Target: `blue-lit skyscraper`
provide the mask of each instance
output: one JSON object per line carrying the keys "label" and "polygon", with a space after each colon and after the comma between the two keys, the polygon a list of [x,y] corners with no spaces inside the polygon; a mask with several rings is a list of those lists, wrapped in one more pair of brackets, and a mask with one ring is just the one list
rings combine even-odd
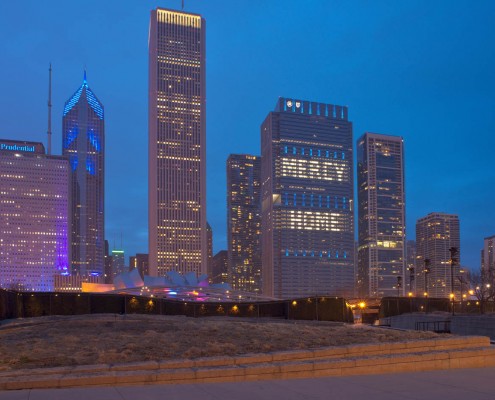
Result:
{"label": "blue-lit skyscraper", "polygon": [[70,208],[71,226],[71,273],[82,275],[104,275],[104,142],[104,112],[103,107],[87,84],[85,72],[83,83],[70,99],[65,104],[63,114],[63,140],[62,147],[63,155],[68,158],[71,168],[71,204]]}
{"label": "blue-lit skyscraper", "polygon": [[354,289],[354,230],[353,207],[353,157],[352,124],[348,119],[347,107],[285,98],[280,98],[274,112],[270,112],[261,126],[261,149],[262,259],[263,294],[280,298],[314,295],[337,295],[352,296]]}

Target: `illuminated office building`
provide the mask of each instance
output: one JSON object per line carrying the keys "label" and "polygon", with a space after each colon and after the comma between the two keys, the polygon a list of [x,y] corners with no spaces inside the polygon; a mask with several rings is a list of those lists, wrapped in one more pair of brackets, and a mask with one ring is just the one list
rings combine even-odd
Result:
{"label": "illuminated office building", "polygon": [[138,253],[134,256],[131,256],[129,260],[129,270],[131,271],[136,268],[137,268],[142,279],[143,277],[144,279],[144,275],[149,275],[149,259],[148,254]]}
{"label": "illuminated office building", "polygon": [[481,252],[481,269],[483,275],[484,273],[483,279],[487,280],[489,284],[494,285],[495,288],[495,236],[491,236],[484,239],[484,246]]}
{"label": "illuminated office building", "polygon": [[210,283],[215,284],[228,283],[228,250],[222,250],[213,256],[210,263],[211,273],[209,277]]}
{"label": "illuminated office building", "polygon": [[262,240],[262,278],[264,295],[282,298],[322,294],[352,296],[354,289],[354,235],[353,202],[353,155],[352,124],[348,119],[348,107],[284,98],[279,98],[274,112],[270,112],[261,126]]}
{"label": "illuminated office building", "polygon": [[358,294],[362,297],[379,297],[404,295],[405,286],[409,284],[409,277],[406,277],[405,228],[404,155],[402,137],[370,133],[366,133],[357,141],[358,189]]}
{"label": "illuminated office building", "polygon": [[119,250],[115,249],[111,251],[112,255],[112,273],[113,277],[128,271],[125,265],[125,255],[124,250]]}
{"label": "illuminated office building", "polygon": [[261,293],[261,204],[260,200],[261,186],[261,160],[260,156],[244,155],[237,155],[231,154],[227,161],[227,214],[228,264],[229,282],[233,289],[236,290]]}
{"label": "illuminated office building", "polygon": [[167,271],[192,272],[199,274],[207,272],[206,171],[205,106],[205,20],[199,15],[157,8],[151,11],[149,38],[149,157],[148,211],[149,215],[149,260],[150,276],[163,276]]}
{"label": "illuminated office building", "polygon": [[[416,282],[418,294],[425,293],[430,297],[435,298],[449,298],[451,291],[451,254],[449,250],[454,247],[458,250],[455,256],[456,262],[454,268],[454,293],[459,289],[458,278],[460,275],[460,228],[459,219],[457,215],[443,213],[431,213],[426,216],[417,220],[416,225]],[[428,267],[429,273],[425,274],[425,260],[428,260]]]}
{"label": "illuminated office building", "polygon": [[69,179],[70,171],[69,164],[64,157],[45,155],[44,145],[40,143],[5,140],[0,140],[0,287],[19,290],[38,291],[54,291],[54,276],[67,274],[69,269],[69,252],[68,241],[69,219]]}
{"label": "illuminated office building", "polygon": [[62,153],[69,161],[71,168],[71,252],[71,273],[80,276],[92,275],[103,276],[105,271],[104,246],[104,151],[105,147],[104,124],[104,112],[103,107],[87,84],[85,72],[83,83],[69,100],[65,104],[63,112],[62,143]]}

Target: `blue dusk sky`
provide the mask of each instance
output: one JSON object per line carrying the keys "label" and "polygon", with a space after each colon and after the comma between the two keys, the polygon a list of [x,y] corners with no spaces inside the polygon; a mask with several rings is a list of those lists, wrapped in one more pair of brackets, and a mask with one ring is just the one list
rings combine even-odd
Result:
{"label": "blue dusk sky", "polygon": [[[370,1],[298,0],[185,0],[185,11],[202,14],[207,22],[207,213],[214,235],[214,252],[226,248],[226,159],[230,153],[260,154],[260,124],[281,96],[348,106],[356,140],[366,131],[403,136],[405,142],[407,239],[415,239],[415,220],[433,211],[459,214],[461,226],[461,263],[471,268],[478,268],[483,238],[495,234],[495,23],[495,2],[479,0]],[[148,30],[150,10],[156,7],[180,9],[181,0],[137,0],[36,1],[0,1],[0,138],[46,142],[48,65],[53,63],[53,154],[61,154],[62,105],[82,84],[84,66],[87,70],[88,83],[105,107],[106,132],[106,235],[111,247],[120,247],[121,235],[126,256],[147,251],[147,136]]]}

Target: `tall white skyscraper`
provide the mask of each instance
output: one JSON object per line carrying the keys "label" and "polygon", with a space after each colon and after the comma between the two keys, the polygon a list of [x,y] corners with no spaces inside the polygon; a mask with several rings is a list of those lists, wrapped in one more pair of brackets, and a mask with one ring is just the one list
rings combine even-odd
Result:
{"label": "tall white skyscraper", "polygon": [[149,261],[150,275],[162,276],[168,271],[207,273],[206,174],[205,101],[206,96],[205,73],[205,21],[200,15],[158,8],[151,11],[149,38],[149,231]]}

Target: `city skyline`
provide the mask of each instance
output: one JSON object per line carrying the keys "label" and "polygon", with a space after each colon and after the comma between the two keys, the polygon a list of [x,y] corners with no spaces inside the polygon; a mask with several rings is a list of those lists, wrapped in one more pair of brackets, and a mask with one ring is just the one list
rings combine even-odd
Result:
{"label": "city skyline", "polygon": [[[478,270],[483,239],[494,234],[494,211],[490,209],[491,189],[494,173],[490,171],[490,150],[495,143],[491,136],[494,82],[490,72],[495,66],[494,52],[487,51],[495,33],[488,20],[495,7],[487,2],[458,4],[413,2],[403,5],[378,4],[353,6],[326,3],[302,7],[295,2],[273,2],[257,9],[245,1],[229,8],[224,1],[214,5],[188,0],[185,11],[202,14],[208,22],[208,128],[208,218],[214,233],[215,253],[226,248],[225,176],[224,165],[230,153],[260,154],[259,126],[278,96],[290,95],[324,102],[349,105],[356,139],[367,130],[403,136],[405,143],[406,177],[407,240],[414,239],[414,223],[419,217],[434,211],[458,214],[461,220],[463,264]],[[11,40],[2,42],[0,49],[4,55],[0,68],[6,85],[1,101],[2,138],[45,142],[48,63],[53,62],[53,154],[60,154],[61,130],[57,122],[62,114],[63,103],[86,65],[89,79],[106,107],[108,155],[106,165],[106,237],[112,246],[122,232],[127,255],[146,252],[147,240],[147,144],[146,102],[148,17],[150,10],[158,6],[180,9],[180,1],[157,4],[150,2],[118,8],[113,2],[103,5],[90,1],[84,3],[88,12],[77,21],[70,17],[74,12],[71,5],[45,6],[29,2],[21,4],[1,4],[0,33]],[[22,12],[26,20],[34,19],[21,29],[13,21]],[[25,118],[24,99],[29,96],[30,118]],[[299,18],[309,14],[314,17],[313,23]],[[229,11],[239,18],[225,19],[224,14]],[[91,31],[76,28],[87,24],[95,28]],[[411,16],[421,18],[421,24],[415,24]],[[118,61],[121,72],[111,68]],[[335,49],[342,53],[337,57],[331,56]],[[283,13],[284,17],[276,21],[276,13]]]}

